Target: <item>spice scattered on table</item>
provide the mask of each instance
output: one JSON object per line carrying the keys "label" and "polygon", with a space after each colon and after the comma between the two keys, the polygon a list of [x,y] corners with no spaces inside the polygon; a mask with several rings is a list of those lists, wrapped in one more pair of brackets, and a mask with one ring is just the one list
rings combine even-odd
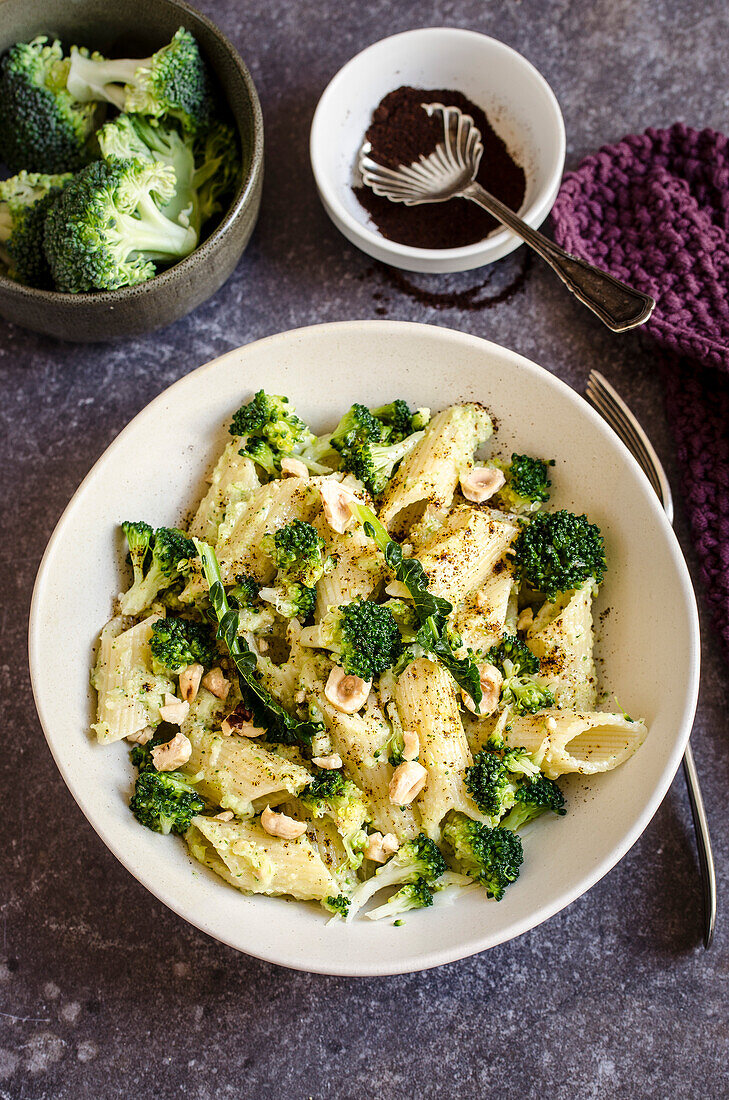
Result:
{"label": "spice scattered on table", "polygon": [[[403,86],[386,95],[375,110],[365,138],[370,142],[372,158],[384,166],[392,168],[411,163],[432,153],[443,138],[442,120],[428,115],[422,107],[424,103],[438,102],[457,107],[472,117],[481,134],[484,150],[477,177],[478,182],[513,210],[518,211],[524,199],[526,180],[523,168],[512,159],[504,143],[491,126],[483,110],[458,91],[443,89],[429,90]],[[498,222],[482,209],[464,199],[453,199],[445,203],[408,207],[376,195],[368,187],[356,187],[355,194],[384,237],[399,243],[420,248],[443,248],[460,247],[478,242],[499,226]]]}

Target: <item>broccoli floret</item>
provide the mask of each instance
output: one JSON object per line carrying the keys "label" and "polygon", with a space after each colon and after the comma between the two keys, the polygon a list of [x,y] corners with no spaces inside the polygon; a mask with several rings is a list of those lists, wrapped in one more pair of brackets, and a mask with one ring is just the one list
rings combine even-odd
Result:
{"label": "broccoli floret", "polygon": [[321,904],[324,909],[335,917],[339,917],[346,918],[348,913],[350,902],[348,898],[341,894],[336,896],[330,896],[324,899]]}
{"label": "broccoli floret", "polygon": [[218,214],[224,212],[230,203],[240,179],[241,165],[238,149],[237,136],[232,127],[224,122],[217,122],[211,128],[195,145],[195,170],[193,182],[198,198],[201,224]]}
{"label": "broccoli floret", "polygon": [[231,605],[240,609],[251,608],[258,602],[260,586],[253,576],[246,574],[238,574],[235,578],[236,583],[232,588],[228,590],[228,598],[231,603]]}
{"label": "broccoli floret", "polygon": [[331,607],[316,629],[316,644],[331,650],[346,673],[358,676],[367,682],[397,663],[403,651],[402,637],[390,606],[361,599],[339,607]]}
{"label": "broccoli floret", "polygon": [[229,428],[230,434],[237,437],[245,437],[245,445],[238,453],[251,456],[270,476],[275,476],[280,470],[281,457],[296,454],[315,442],[315,438],[306,425],[296,414],[293,407],[285,396],[269,395],[260,389],[250,401],[236,411]]}
{"label": "broccoli floret", "polygon": [[123,521],[121,528],[127,540],[129,551],[129,557],[133,568],[135,584],[143,582],[145,561],[148,553],[151,549],[154,533],[153,528],[144,521]]}
{"label": "broccoli floret", "polygon": [[505,811],[514,801],[515,790],[510,773],[497,753],[483,749],[474,758],[474,763],[465,769],[465,784],[478,809],[496,823]]}
{"label": "broccoli floret", "polygon": [[539,512],[522,528],[513,545],[514,552],[513,561],[517,576],[551,599],[561,592],[578,588],[591,577],[599,585],[606,571],[604,541],[598,527],[590,523],[585,516],[563,510],[551,513]]}
{"label": "broccoli floret", "polygon": [[490,737],[486,744],[474,757],[474,763],[465,769],[465,780],[466,786],[479,810],[488,817],[488,825],[495,827],[504,813],[513,805],[518,795],[518,784],[526,777],[530,779],[539,775],[539,769],[524,748],[507,746],[502,738]]}
{"label": "broccoli floret", "polygon": [[387,608],[395,619],[404,642],[414,641],[419,625],[418,618],[412,603],[407,602],[406,600],[393,598],[386,601],[382,606]]}
{"label": "broccoli floret", "polygon": [[67,64],[59,40],[50,44],[44,35],[29,42],[14,44],[0,63],[0,158],[14,173],[24,169],[35,172],[60,173],[79,168],[89,160],[88,142],[97,124],[97,104],[93,102],[78,102],[66,87]]}
{"label": "broccoli floret", "polygon": [[521,840],[515,832],[501,828],[490,828],[461,814],[454,814],[444,827],[443,838],[452,848],[456,859],[467,874],[477,879],[486,889],[487,896],[492,897],[497,901],[502,899],[506,887],[518,878],[523,860],[523,850]]}
{"label": "broccoli floret", "polygon": [[133,795],[130,801],[130,808],[136,819],[143,825],[152,830],[166,835],[170,833],[182,834],[189,828],[192,818],[203,811],[205,806],[204,802],[181,774],[174,772],[160,772],[145,770],[138,775]]}
{"label": "broccoli floret", "polygon": [[180,133],[174,123],[163,121],[153,124],[141,115],[121,114],[103,126],[96,136],[104,160],[121,159],[136,159],[173,168],[175,173],[175,193],[163,208],[165,216],[186,225],[191,225],[198,233],[201,222],[199,199],[194,181],[195,163],[192,138],[184,133]]}
{"label": "broccoli floret", "polygon": [[406,885],[391,895],[387,902],[365,914],[369,920],[378,920],[390,917],[395,917],[409,910],[428,907],[433,905],[433,894],[425,880],[421,878],[414,883]]}
{"label": "broccoli floret", "polygon": [[554,460],[543,460],[524,455],[513,453],[509,469],[510,479],[510,488],[517,496],[532,502],[545,502],[549,500],[551,483],[548,477],[548,468],[554,465]]}
{"label": "broccoli floret", "polygon": [[513,453],[509,465],[497,461],[493,464],[503,470],[507,479],[506,483],[499,491],[495,499],[498,506],[508,511],[525,514],[533,513],[549,500],[551,483],[548,476],[550,466],[554,466],[554,460],[543,460]]}
{"label": "broccoli floret", "polygon": [[72,48],[66,83],[67,90],[80,102],[107,101],[122,111],[156,117],[168,115],[178,119],[186,130],[195,134],[205,131],[211,124],[214,113],[214,101],[209,75],[194,35],[180,27],[170,42],[150,57],[143,59],[106,59],[97,54],[88,57],[87,52]]}
{"label": "broccoli floret", "polygon": [[273,587],[261,588],[259,594],[261,599],[272,605],[280,616],[288,619],[297,618],[304,621],[312,614],[316,601],[316,589],[284,578]]}
{"label": "broccoli floret", "polygon": [[390,428],[384,426],[364,405],[355,404],[343,417],[331,437],[331,446],[339,453],[341,468],[355,476],[375,495],[382,493],[395,467],[412,449],[422,437],[422,433],[417,433],[394,443],[387,442],[386,437],[390,435]]}
{"label": "broccoli floret", "polygon": [[39,289],[51,289],[53,285],[43,246],[45,221],[49,210],[57,197],[72,178],[72,174],[46,175],[22,171],[17,175],[0,182],[0,259],[7,265],[9,278]]}
{"label": "broccoli floret", "polygon": [[540,710],[555,706],[554,696],[545,678],[538,676],[540,665],[538,659],[524,642],[514,636],[505,634],[500,642],[489,650],[486,658],[488,662],[498,668],[503,678],[500,700],[503,705],[508,705],[517,713],[535,713]]}
{"label": "broccoli floret", "polygon": [[73,293],[97,289],[108,290],[145,281],[156,274],[155,261],[172,262],[189,254],[196,247],[198,236],[194,228],[171,220],[160,209],[156,200],[164,204],[175,196],[175,171],[169,166],[137,160],[120,160],[109,163],[98,160],[80,171],[56,199],[46,219],[44,245],[51,272],[58,289]]}
{"label": "broccoli floret", "polygon": [[557,783],[542,774],[524,783],[517,792],[514,806],[501,823],[502,828],[516,831],[532,820],[548,810],[560,816],[566,815],[565,799]]}
{"label": "broccoli floret", "polygon": [[325,559],[322,554],[326,545],[313,526],[307,522],[296,519],[275,532],[264,536],[262,542],[265,551],[272,559],[279,573],[308,586],[313,587],[322,576],[325,566]]}
{"label": "broccoli floret", "polygon": [[382,435],[391,443],[402,441],[408,436],[425,428],[430,419],[430,410],[425,408],[418,409],[413,413],[405,400],[398,399],[390,403],[372,411],[372,415],[386,427]]}
{"label": "broccoli floret", "polygon": [[403,648],[401,636],[393,613],[388,607],[363,599],[340,606],[337,626],[338,642],[340,649],[342,666],[347,673],[355,675],[366,681],[371,681],[374,676],[393,666],[401,655]]}
{"label": "broccoli floret", "polygon": [[383,492],[395,468],[412,450],[423,437],[424,432],[417,432],[398,442],[390,444],[372,442],[365,440],[357,441],[349,448],[341,453],[341,467],[351,473],[375,496]]}
{"label": "broccoli floret", "polygon": [[382,426],[366,406],[356,403],[347,412],[340,421],[331,436],[331,446],[342,455],[347,454],[356,443],[367,442],[380,442],[382,438]]}
{"label": "broccoli floret", "polygon": [[316,819],[326,815],[331,817],[340,833],[347,853],[350,866],[355,867],[361,865],[366,839],[364,825],[369,819],[369,811],[361,791],[354,783],[344,777],[342,771],[323,771],[300,793],[299,798]]}
{"label": "broccoli floret", "polygon": [[128,539],[134,572],[134,581],[131,588],[119,598],[120,608],[123,615],[138,615],[153,602],[159,592],[169,587],[184,574],[189,559],[196,556],[195,544],[181,531],[173,528],[159,528],[152,534],[147,524],[126,522],[122,527]]}
{"label": "broccoli floret", "polygon": [[152,623],[152,631],[151,648],[155,670],[166,670],[177,672],[189,665],[197,663],[209,669],[216,660],[217,653],[210,628],[205,624],[186,619],[169,616]]}
{"label": "broccoli floret", "polygon": [[167,724],[163,724],[157,728],[149,740],[142,744],[135,744],[132,748],[130,754],[131,763],[140,773],[144,771],[157,771],[151,751],[159,745],[168,743],[175,735],[176,731]]}
{"label": "broccoli floret", "polygon": [[405,842],[386,864],[380,867],[375,874],[357,887],[352,896],[348,920],[352,919],[357,910],[363,906],[369,898],[383,888],[413,883],[421,878],[431,888],[447,869],[441,852],[435,843],[422,832],[412,840]]}

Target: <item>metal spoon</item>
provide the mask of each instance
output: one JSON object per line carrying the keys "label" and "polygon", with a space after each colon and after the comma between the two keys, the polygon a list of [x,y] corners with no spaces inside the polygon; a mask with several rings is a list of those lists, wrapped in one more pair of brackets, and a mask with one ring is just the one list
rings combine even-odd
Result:
{"label": "metal spoon", "polygon": [[483,151],[481,136],[471,117],[455,107],[433,103],[422,105],[429,115],[441,114],[444,125],[444,142],[438,144],[434,152],[409,165],[391,169],[379,164],[370,157],[371,147],[366,141],[360,149],[358,165],[364,183],[378,195],[409,206],[444,201],[459,197],[475,202],[516,234],[549,264],[569,290],[613,331],[620,332],[642,325],[648,320],[656,304],[653,298],[628,286],[611,275],[568,253],[527,224],[505,205],[475,181]]}

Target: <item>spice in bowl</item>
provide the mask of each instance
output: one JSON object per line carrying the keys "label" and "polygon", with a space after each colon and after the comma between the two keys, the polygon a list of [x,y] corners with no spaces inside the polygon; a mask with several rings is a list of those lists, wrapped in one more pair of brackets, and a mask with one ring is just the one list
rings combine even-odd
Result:
{"label": "spice in bowl", "polygon": [[[454,106],[471,116],[480,133],[484,150],[476,178],[479,183],[513,210],[519,211],[527,189],[524,169],[514,161],[501,138],[496,134],[483,110],[461,93],[453,90],[427,90],[404,86],[387,94],[375,110],[365,136],[371,147],[370,157],[384,166],[395,169],[431,154],[444,138],[442,119],[426,114],[423,104],[436,102]],[[477,243],[501,226],[492,216],[474,204],[458,198],[442,203],[410,207],[389,200],[362,186],[354,189],[358,199],[383,236],[398,243],[418,248],[437,249],[461,247]]]}

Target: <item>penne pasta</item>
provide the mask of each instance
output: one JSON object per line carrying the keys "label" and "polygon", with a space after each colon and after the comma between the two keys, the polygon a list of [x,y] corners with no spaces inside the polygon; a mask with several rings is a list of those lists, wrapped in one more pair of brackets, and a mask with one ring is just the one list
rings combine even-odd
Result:
{"label": "penne pasta", "polygon": [[473,403],[452,406],[433,417],[426,429],[424,438],[403,461],[385,491],[380,510],[380,517],[385,526],[401,534],[427,506],[437,514],[445,515],[451,505],[461,472],[470,463],[477,448],[491,436],[493,428],[490,416],[482,406]]}
{"label": "penne pasta", "polygon": [[260,487],[254,462],[248,457],[239,454],[242,442],[241,438],[235,437],[228,442],[211,475],[210,487],[200,503],[189,527],[189,536],[199,538],[214,545],[217,541],[218,531],[228,509],[232,505],[247,501],[255,489]]}
{"label": "penne pasta", "polygon": [[416,733],[420,747],[419,761],[428,771],[427,782],[417,801],[424,831],[433,839],[439,839],[441,822],[449,811],[457,810],[477,819],[481,817],[465,787],[464,771],[473,761],[461,720],[455,688],[451,677],[443,666],[421,657],[409,665],[397,680],[395,698],[402,727]]}
{"label": "penne pasta", "polygon": [[597,700],[596,677],[593,653],[594,639],[592,617],[593,584],[589,581],[578,590],[562,594],[557,600],[545,603],[539,610],[526,634],[527,643],[540,661],[540,670],[553,692],[557,707],[570,709],[593,710]]}
{"label": "penne pasta", "polygon": [[220,822],[208,817],[194,817],[186,839],[190,853],[230,884],[247,893],[291,896],[301,900],[319,900],[340,893],[339,885],[306,833],[292,841],[270,836],[257,821],[242,821]]}

